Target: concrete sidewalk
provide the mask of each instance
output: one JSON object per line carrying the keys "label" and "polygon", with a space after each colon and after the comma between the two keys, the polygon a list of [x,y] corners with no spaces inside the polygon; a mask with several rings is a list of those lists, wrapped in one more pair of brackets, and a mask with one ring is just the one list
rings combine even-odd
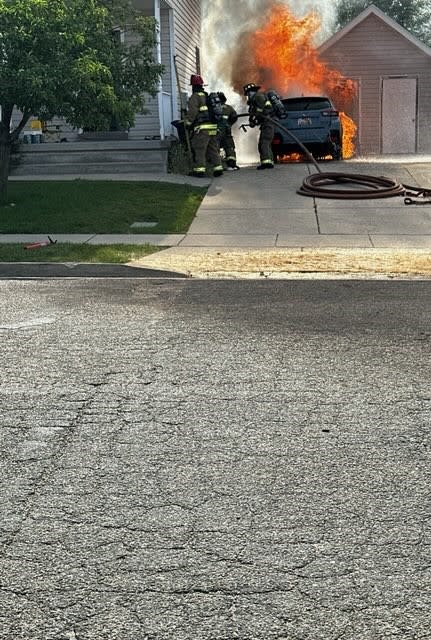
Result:
{"label": "concrete sidewalk", "polygon": [[[243,167],[240,171],[226,172],[220,179],[204,180],[168,174],[81,176],[62,176],[61,179],[146,180],[203,186],[209,185],[208,191],[187,234],[51,234],[56,241],[95,244],[149,244],[180,249],[231,248],[279,249],[284,248],[338,248],[351,249],[378,248],[431,249],[431,206],[406,206],[402,197],[360,200],[340,200],[305,197],[296,193],[306,176],[317,171],[314,165],[303,163],[276,165],[275,170],[258,172],[254,166]],[[322,172],[344,172],[388,177],[406,185],[431,188],[431,157],[411,159],[377,162],[351,161],[320,163]],[[44,239],[44,234],[0,234],[0,243],[27,243]]]}

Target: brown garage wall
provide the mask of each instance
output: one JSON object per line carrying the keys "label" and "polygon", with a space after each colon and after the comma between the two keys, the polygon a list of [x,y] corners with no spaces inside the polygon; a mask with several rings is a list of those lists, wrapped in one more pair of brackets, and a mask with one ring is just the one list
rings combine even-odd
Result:
{"label": "brown garage wall", "polygon": [[354,110],[360,114],[358,135],[359,151],[361,155],[381,154],[381,125],[382,81],[384,77],[407,77],[418,78],[417,131],[417,153],[431,153],[431,49],[418,41],[401,27],[374,7],[369,8],[343,29],[320,47],[319,52],[321,57],[329,66],[337,69],[347,77],[358,79],[360,88],[358,99],[359,103]]}

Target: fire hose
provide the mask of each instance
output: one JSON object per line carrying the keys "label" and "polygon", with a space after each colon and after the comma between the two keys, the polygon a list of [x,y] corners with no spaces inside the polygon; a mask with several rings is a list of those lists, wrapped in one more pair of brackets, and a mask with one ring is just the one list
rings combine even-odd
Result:
{"label": "fire hose", "polygon": [[[316,168],[318,173],[307,176],[296,193],[304,196],[334,199],[367,199],[388,198],[398,196],[404,196],[404,205],[431,205],[431,197],[431,190],[402,184],[395,180],[382,176],[378,177],[360,174],[351,174],[343,172],[322,172],[315,158],[302,142],[288,129],[277,120],[269,116],[262,116],[288,134],[300,147],[308,159]],[[246,117],[250,114],[240,114],[239,117]],[[358,188],[347,188],[348,185],[354,185]],[[240,126],[245,130],[246,125]]]}

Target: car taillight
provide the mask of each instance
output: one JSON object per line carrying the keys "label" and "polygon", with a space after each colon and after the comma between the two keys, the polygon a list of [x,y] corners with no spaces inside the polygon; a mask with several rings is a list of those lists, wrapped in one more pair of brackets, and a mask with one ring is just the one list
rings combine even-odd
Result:
{"label": "car taillight", "polygon": [[327,117],[337,117],[339,116],[339,112],[335,110],[323,110],[325,111],[321,111],[321,115]]}

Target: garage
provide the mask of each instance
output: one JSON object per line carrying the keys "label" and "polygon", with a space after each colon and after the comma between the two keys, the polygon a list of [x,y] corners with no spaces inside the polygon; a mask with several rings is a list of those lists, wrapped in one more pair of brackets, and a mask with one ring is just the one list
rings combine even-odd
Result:
{"label": "garage", "polygon": [[319,47],[319,56],[329,66],[336,69],[356,83],[357,91],[351,105],[341,105],[355,122],[358,128],[356,140],[356,155],[362,156],[373,155],[430,153],[431,149],[431,49],[372,4],[347,25]]}

